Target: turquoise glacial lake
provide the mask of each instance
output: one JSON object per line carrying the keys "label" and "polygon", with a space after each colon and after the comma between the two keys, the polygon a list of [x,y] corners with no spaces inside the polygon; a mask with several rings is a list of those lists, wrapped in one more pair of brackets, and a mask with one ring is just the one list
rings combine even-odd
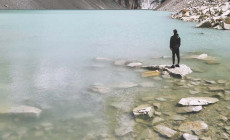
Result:
{"label": "turquoise glacial lake", "polygon": [[[140,129],[133,124],[132,108],[141,102],[138,99],[146,96],[159,97],[167,95],[178,101],[181,97],[188,96],[188,89],[178,91],[174,90],[170,90],[174,85],[166,83],[168,79],[156,80],[153,78],[143,78],[140,71],[122,67],[114,66],[113,62],[118,59],[135,60],[142,61],[145,65],[152,64],[171,64],[171,53],[169,47],[169,41],[170,37],[173,33],[173,29],[177,29],[182,41],[180,51],[182,56],[181,63],[187,65],[193,69],[198,69],[203,72],[194,72],[188,76],[210,80],[230,80],[230,31],[220,30],[195,28],[196,23],[188,23],[170,18],[171,12],[161,12],[149,10],[78,10],[64,10],[55,11],[43,10],[39,11],[27,10],[23,11],[19,10],[7,11],[1,10],[0,16],[0,102],[2,107],[18,105],[26,105],[36,107],[43,110],[39,118],[32,118],[12,116],[6,117],[0,117],[0,132],[2,140],[49,140],[53,139],[57,140],[106,139],[135,139],[134,136],[117,136],[115,130],[123,126],[123,124],[133,131],[138,130],[137,135]],[[219,64],[215,65],[207,65],[205,61],[193,59],[187,59],[183,57],[192,54],[201,54],[205,53],[210,56],[215,57]],[[132,88],[111,88],[117,85],[121,85],[128,82],[138,84],[145,82],[151,82],[155,86],[152,88],[144,88],[139,86]],[[101,84],[110,90],[107,94],[94,93],[89,89],[95,84]],[[111,60],[106,62],[94,60],[98,57],[107,58]],[[127,108],[131,111],[125,112],[113,107],[118,105],[122,108]],[[161,89],[166,86],[170,89],[163,95]]]}

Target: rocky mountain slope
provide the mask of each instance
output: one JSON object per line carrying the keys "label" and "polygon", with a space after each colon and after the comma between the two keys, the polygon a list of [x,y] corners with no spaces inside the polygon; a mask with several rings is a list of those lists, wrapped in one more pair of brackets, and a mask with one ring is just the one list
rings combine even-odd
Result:
{"label": "rocky mountain slope", "polygon": [[0,0],[0,9],[124,9],[124,8],[113,0]]}
{"label": "rocky mountain slope", "polygon": [[208,28],[213,28],[222,30],[223,29],[230,30],[230,2],[222,0],[214,0],[212,1],[203,1],[202,5],[194,6],[189,7],[179,11],[179,12],[172,14],[172,18],[174,18],[189,22],[196,22],[200,23],[195,27]]}

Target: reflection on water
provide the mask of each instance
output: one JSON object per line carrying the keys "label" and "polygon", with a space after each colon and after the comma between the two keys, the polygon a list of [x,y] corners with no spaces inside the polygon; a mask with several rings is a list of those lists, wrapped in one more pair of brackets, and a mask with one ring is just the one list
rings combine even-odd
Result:
{"label": "reflection on water", "polygon": [[[160,102],[162,118],[168,120],[166,113],[176,109],[176,104],[181,97],[190,96],[190,90],[197,90],[201,92],[196,96],[213,96],[209,94],[202,94],[208,92],[203,88],[208,85],[200,85],[186,88],[176,85],[180,81],[176,79],[152,78],[141,78],[141,71],[113,65],[113,61],[117,59],[139,60],[145,64],[170,64],[169,39],[173,29],[177,28],[182,39],[181,55],[208,53],[206,54],[216,57],[220,64],[216,65],[209,65],[201,60],[182,58],[182,62],[197,70],[189,76],[203,79],[216,80],[223,79],[227,81],[230,68],[228,63],[229,57],[229,47],[230,41],[228,37],[230,32],[193,28],[194,24],[173,20],[169,18],[170,13],[166,12],[140,11],[1,11],[0,17],[1,21],[0,25],[2,33],[0,37],[0,74],[1,106],[8,106],[20,104],[38,107],[43,110],[39,119],[30,119],[16,116],[2,117],[0,127],[2,139],[7,140],[21,139],[25,140],[38,139],[70,139],[133,139],[149,126],[149,121],[138,124],[131,112],[133,107],[140,104],[159,102],[154,98],[161,97],[167,98],[167,102]],[[216,119],[215,112],[210,108],[218,108],[227,104],[227,100],[209,107],[210,113],[202,112],[198,115],[190,114],[186,116],[188,120],[201,117],[208,123]],[[110,90],[104,94],[92,92],[89,88],[95,84],[103,85]],[[215,127],[213,123],[209,123],[210,129],[209,134],[216,130],[221,133],[223,127]],[[107,57],[112,61],[95,61],[95,57]],[[180,125],[170,120],[166,123],[172,128]],[[124,83],[130,83],[138,85],[131,88],[125,88]],[[169,56],[162,58],[155,58],[161,56]],[[211,118],[204,118],[208,114]],[[186,84],[191,81],[187,79]]]}

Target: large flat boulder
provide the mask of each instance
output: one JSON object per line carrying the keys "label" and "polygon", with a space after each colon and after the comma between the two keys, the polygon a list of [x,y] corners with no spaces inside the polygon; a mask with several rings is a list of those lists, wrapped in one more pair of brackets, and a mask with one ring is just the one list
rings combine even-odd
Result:
{"label": "large flat boulder", "polygon": [[186,98],[182,98],[179,102],[179,104],[187,106],[195,106],[206,105],[215,103],[219,101],[217,98],[207,97],[188,97]]}
{"label": "large flat boulder", "polygon": [[155,65],[143,66],[142,68],[149,70],[153,70],[166,71],[172,76],[177,78],[181,78],[188,74],[192,73],[192,72],[191,68],[184,64],[181,64],[180,67],[172,68],[171,67],[170,69],[171,65]]}
{"label": "large flat boulder", "polygon": [[33,117],[39,117],[42,111],[41,109],[35,107],[22,105],[14,105],[16,106],[4,107],[6,108],[1,107],[0,110],[0,115],[14,115],[18,116]]}

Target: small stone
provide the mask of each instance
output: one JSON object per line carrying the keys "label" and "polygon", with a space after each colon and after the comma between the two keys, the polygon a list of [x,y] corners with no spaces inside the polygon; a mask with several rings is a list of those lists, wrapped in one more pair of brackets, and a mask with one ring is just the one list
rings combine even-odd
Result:
{"label": "small stone", "polygon": [[154,98],[158,101],[164,102],[168,100],[162,97],[158,97],[160,98]]}
{"label": "small stone", "polygon": [[175,121],[182,121],[186,119],[184,116],[178,115],[175,115],[171,116],[171,119]]}
{"label": "small stone", "polygon": [[155,117],[152,121],[152,124],[155,125],[159,123],[164,121],[164,119],[159,117]]}
{"label": "small stone", "polygon": [[140,62],[130,62],[132,63],[128,63],[127,66],[131,68],[140,68],[143,64]]}
{"label": "small stone", "polygon": [[224,80],[223,80],[218,80],[217,83],[220,84],[224,84],[228,82]]}
{"label": "small stone", "polygon": [[193,95],[196,94],[200,93],[200,91],[190,90],[189,93]]}
{"label": "small stone", "polygon": [[159,76],[160,74],[161,73],[157,70],[155,71],[150,71],[144,72],[142,73],[142,77],[148,77]]}
{"label": "small stone", "polygon": [[154,130],[161,134],[161,135],[166,137],[169,138],[173,138],[177,135],[177,131],[174,130],[163,125],[158,125],[154,127]]}
{"label": "small stone", "polygon": [[154,111],[156,112],[153,113],[157,116],[161,116],[161,112]]}
{"label": "small stone", "polygon": [[184,139],[187,140],[199,140],[199,138],[197,136],[186,133],[184,133],[183,136]]}
{"label": "small stone", "polygon": [[222,87],[216,86],[214,87],[209,87],[209,91],[216,92],[224,92],[224,88]]}
{"label": "small stone", "polygon": [[229,140],[229,134],[225,133],[221,133],[221,138],[225,140]]}
{"label": "small stone", "polygon": [[201,140],[211,140],[213,139],[209,136],[210,137],[204,137],[204,136],[199,139]]}
{"label": "small stone", "polygon": [[146,115],[150,117],[150,118],[153,117],[154,109],[152,106],[148,105],[141,105],[133,109],[133,112],[134,116]]}
{"label": "small stone", "polygon": [[221,63],[213,60],[208,60],[204,62],[209,65],[216,65]]}

